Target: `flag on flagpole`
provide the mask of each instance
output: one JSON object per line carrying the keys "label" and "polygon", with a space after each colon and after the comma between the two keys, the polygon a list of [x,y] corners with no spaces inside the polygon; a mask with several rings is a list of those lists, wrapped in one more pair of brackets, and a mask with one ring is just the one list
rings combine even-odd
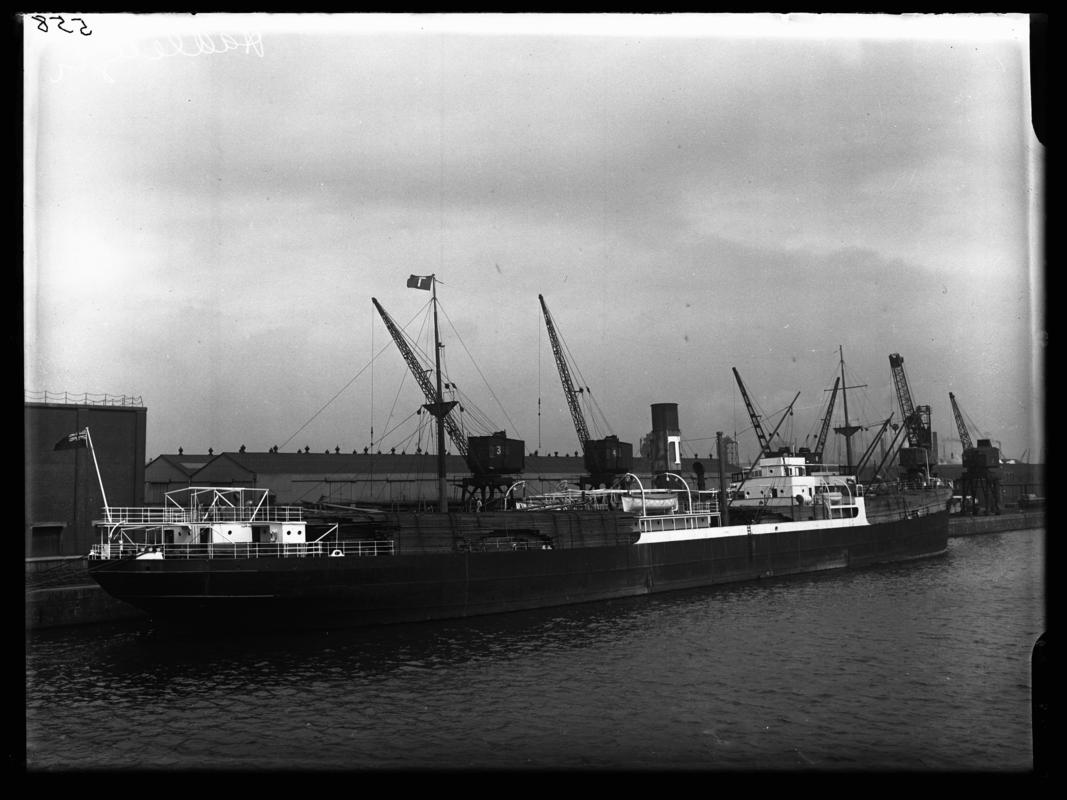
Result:
{"label": "flag on flagpole", "polygon": [[407,281],[407,287],[425,290],[431,290],[432,284],[433,276],[423,276],[411,275]]}
{"label": "flag on flagpole", "polygon": [[60,439],[55,445],[54,450],[62,450],[79,448],[88,446],[88,429],[69,434]]}

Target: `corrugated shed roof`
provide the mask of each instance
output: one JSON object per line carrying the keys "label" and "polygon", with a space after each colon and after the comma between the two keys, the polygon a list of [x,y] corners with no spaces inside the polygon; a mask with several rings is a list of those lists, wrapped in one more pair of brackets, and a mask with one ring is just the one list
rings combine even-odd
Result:
{"label": "corrugated shed roof", "polygon": [[162,454],[148,463],[150,465],[158,461],[162,461],[175,468],[187,475],[191,475],[200,469],[215,456],[202,454],[192,454],[188,455],[182,454]]}

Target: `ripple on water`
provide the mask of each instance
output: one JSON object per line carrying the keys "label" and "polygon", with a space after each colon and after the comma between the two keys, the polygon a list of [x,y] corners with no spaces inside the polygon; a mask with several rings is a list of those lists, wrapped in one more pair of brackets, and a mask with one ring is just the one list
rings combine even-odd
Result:
{"label": "ripple on water", "polygon": [[105,769],[500,769],[921,770],[1026,770],[1031,764],[1029,669],[1032,646],[1045,624],[1039,541],[1025,531],[968,546],[953,545],[949,557],[920,564],[767,582],[483,619],[356,632],[219,639],[174,638],[144,626],[55,631],[27,636],[27,766],[36,770]]}

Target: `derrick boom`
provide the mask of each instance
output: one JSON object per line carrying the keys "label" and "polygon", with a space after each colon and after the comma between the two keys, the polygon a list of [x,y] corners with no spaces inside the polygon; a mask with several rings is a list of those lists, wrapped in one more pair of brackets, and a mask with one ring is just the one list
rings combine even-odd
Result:
{"label": "derrick boom", "polygon": [[[768,441],[772,441],[785,421],[792,413],[793,407],[800,394],[799,390],[783,414],[781,418],[770,435]],[[763,452],[770,453],[769,449]],[[764,454],[762,451],[760,457]]]}
{"label": "derrick boom", "polygon": [[825,415],[823,419],[821,429],[812,455],[816,463],[821,463],[823,459],[824,448],[830,425],[838,389],[840,382],[840,378],[836,378]]}
{"label": "derrick boom", "polygon": [[861,480],[861,471],[865,468],[872,457],[876,447],[883,437],[893,418],[892,412],[889,417],[883,422],[878,432],[873,438],[857,464],[855,471],[858,480]]}
{"label": "derrick boom", "polygon": [[748,412],[755,433],[761,448],[760,457],[764,454],[770,453],[770,442],[763,429],[760,421],[737,369],[733,367],[733,372]]}

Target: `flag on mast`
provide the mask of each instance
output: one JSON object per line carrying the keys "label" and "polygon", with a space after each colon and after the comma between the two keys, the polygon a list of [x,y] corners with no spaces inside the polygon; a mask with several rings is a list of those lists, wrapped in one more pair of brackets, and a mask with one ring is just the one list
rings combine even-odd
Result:
{"label": "flag on mast", "polygon": [[433,276],[423,276],[411,275],[407,281],[407,287],[425,290],[431,290],[432,286]]}
{"label": "flag on mast", "polygon": [[69,434],[61,438],[54,446],[55,451],[88,447],[88,428],[83,430]]}

